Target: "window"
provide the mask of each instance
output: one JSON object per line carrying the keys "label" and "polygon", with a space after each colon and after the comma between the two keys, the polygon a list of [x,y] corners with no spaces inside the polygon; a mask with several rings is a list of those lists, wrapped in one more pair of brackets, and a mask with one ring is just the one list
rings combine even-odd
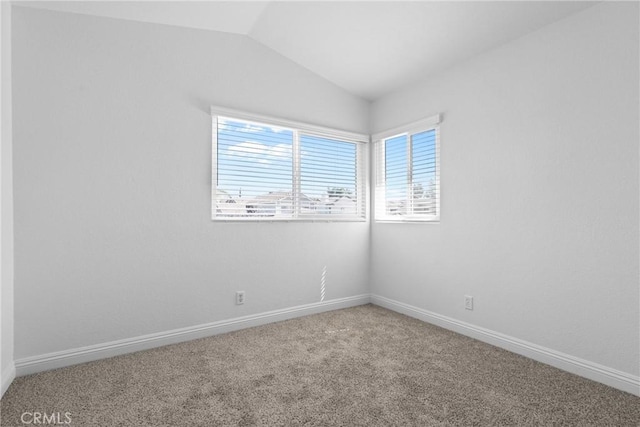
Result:
{"label": "window", "polygon": [[439,131],[438,124],[440,115],[374,136],[376,147],[376,173],[375,218],[379,221],[438,221],[440,210]]}
{"label": "window", "polygon": [[366,148],[367,136],[298,123],[248,114],[214,107],[212,111],[213,121],[212,216],[214,220],[364,220],[366,212]]}

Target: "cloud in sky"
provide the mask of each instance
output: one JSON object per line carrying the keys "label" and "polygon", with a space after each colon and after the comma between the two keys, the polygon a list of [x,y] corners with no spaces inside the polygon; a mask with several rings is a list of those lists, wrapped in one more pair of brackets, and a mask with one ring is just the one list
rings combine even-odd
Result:
{"label": "cloud in sky", "polygon": [[222,117],[218,117],[218,131],[234,131],[246,133],[263,133],[268,132],[273,133],[292,132],[288,129],[270,125],[266,125],[246,122],[236,119],[227,119]]}
{"label": "cloud in sky", "polygon": [[287,144],[283,144],[269,145],[254,141],[247,141],[237,144],[228,146],[224,154],[231,156],[241,156],[241,157],[257,159],[258,162],[263,164],[268,163],[272,160],[277,159],[283,159],[290,158],[292,149],[291,145]]}

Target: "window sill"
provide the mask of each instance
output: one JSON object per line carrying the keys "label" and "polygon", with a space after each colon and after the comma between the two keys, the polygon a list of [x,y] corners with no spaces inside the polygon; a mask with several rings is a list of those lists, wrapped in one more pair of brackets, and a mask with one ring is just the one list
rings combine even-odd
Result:
{"label": "window sill", "polygon": [[367,222],[367,218],[332,218],[334,219],[326,218],[289,218],[277,219],[273,218],[269,219],[239,218],[220,218],[216,219],[212,219],[212,222],[217,223],[293,223],[330,223]]}
{"label": "window sill", "polygon": [[411,218],[404,218],[402,219],[375,219],[374,222],[377,223],[398,223],[431,224],[437,224],[441,223],[439,218],[432,219],[434,218],[425,219]]}

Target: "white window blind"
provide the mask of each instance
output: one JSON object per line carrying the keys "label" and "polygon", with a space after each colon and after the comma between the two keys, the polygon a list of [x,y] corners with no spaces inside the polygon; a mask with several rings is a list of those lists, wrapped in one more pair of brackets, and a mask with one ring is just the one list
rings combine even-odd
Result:
{"label": "white window blind", "polygon": [[[291,199],[293,188],[293,130],[217,116],[217,155],[215,207],[215,217],[267,217],[275,215],[277,207],[279,216],[291,218],[293,213]],[[282,200],[288,198],[289,202]]]}
{"label": "white window blind", "polygon": [[310,214],[320,216],[343,217],[358,217],[363,216],[365,208],[364,180],[358,173],[364,169],[363,154],[359,152],[362,148],[362,144],[302,134],[300,138],[300,168],[301,210],[301,214]]}
{"label": "white window blind", "polygon": [[440,175],[439,152],[439,115],[416,123],[376,136],[376,189],[375,218],[379,221],[438,221],[440,217]]}
{"label": "white window blind", "polygon": [[213,139],[212,216],[214,220],[296,220],[300,219],[361,220],[366,216],[366,136],[354,134],[280,120],[248,115],[244,113],[231,112],[227,115],[213,114]]}

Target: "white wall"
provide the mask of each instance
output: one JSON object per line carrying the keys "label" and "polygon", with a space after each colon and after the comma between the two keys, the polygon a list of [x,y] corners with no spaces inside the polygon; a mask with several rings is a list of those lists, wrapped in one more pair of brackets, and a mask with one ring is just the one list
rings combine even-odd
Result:
{"label": "white wall", "polygon": [[[14,156],[16,263],[15,321],[16,359],[319,301],[322,268],[327,265],[327,300],[366,293],[369,287],[362,273],[368,269],[369,223],[213,223],[210,218],[211,128],[209,105],[214,104],[362,133],[368,130],[368,104],[243,36],[53,12],[14,6]],[[242,306],[233,305],[235,290],[246,290],[246,303]]]}
{"label": "white wall", "polygon": [[0,2],[0,22],[1,68],[0,97],[1,101],[0,112],[1,119],[0,132],[1,136],[0,153],[0,196],[1,201],[0,216],[0,349],[0,396],[5,392],[15,375],[15,371],[13,355],[14,351],[14,343],[13,274],[13,203],[12,180],[12,112],[11,108],[12,100],[11,75],[11,4],[7,2]]}
{"label": "white wall", "polygon": [[[377,101],[372,106],[373,131],[379,131],[440,112],[444,114],[441,132],[442,223],[438,224],[376,224],[373,228],[372,269],[373,293],[637,376],[640,364],[638,181],[639,102],[638,3],[607,3],[598,5]],[[475,296],[475,310],[464,311],[463,295]]]}

